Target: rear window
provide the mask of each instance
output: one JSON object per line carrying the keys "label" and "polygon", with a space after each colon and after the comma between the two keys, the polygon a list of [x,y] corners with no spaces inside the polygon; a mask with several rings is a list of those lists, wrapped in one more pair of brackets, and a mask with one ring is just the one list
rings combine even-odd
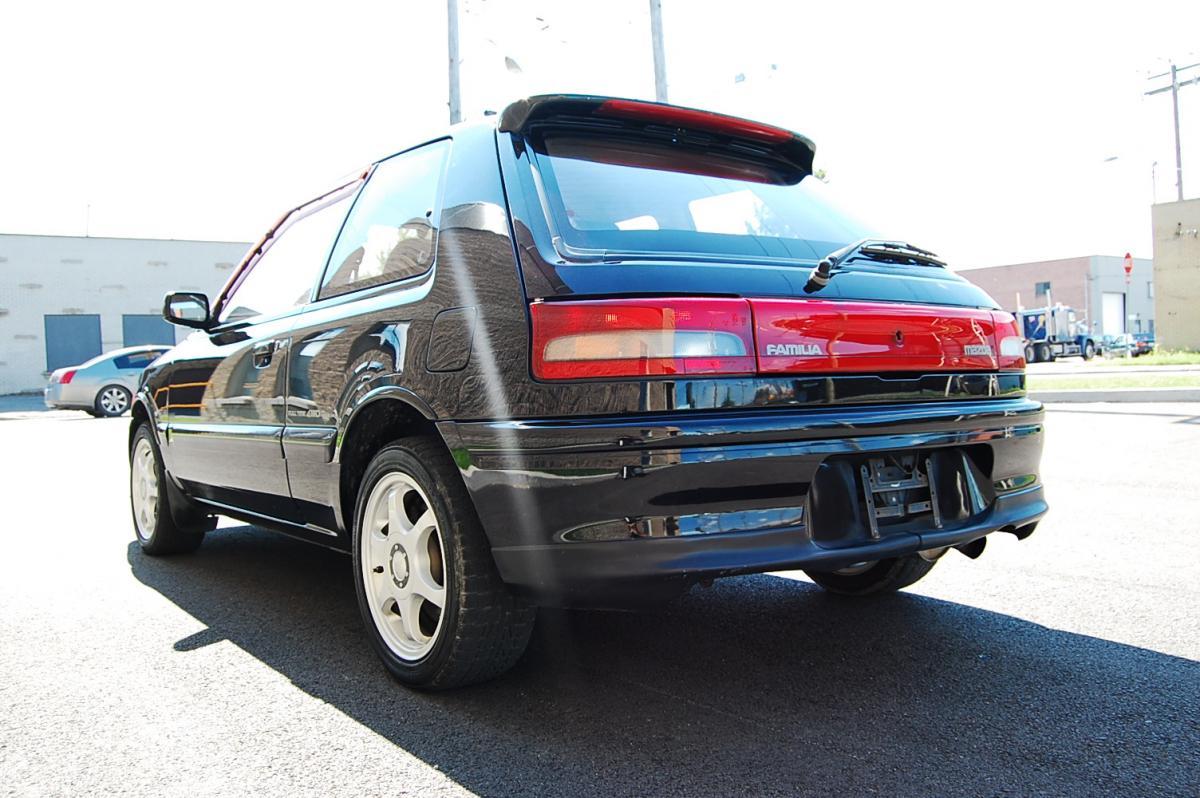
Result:
{"label": "rear window", "polygon": [[116,367],[123,370],[130,369],[143,369],[159,357],[166,350],[160,351],[157,350],[153,351],[147,351],[130,353],[118,356],[114,360]]}
{"label": "rear window", "polygon": [[833,204],[820,181],[810,176],[792,183],[793,170],[774,169],[769,162],[742,157],[736,152],[704,151],[663,142],[550,131],[533,142],[548,218],[561,255],[570,259],[600,256],[611,252],[626,255],[718,256],[788,261],[817,259],[848,243],[872,234],[866,226]]}

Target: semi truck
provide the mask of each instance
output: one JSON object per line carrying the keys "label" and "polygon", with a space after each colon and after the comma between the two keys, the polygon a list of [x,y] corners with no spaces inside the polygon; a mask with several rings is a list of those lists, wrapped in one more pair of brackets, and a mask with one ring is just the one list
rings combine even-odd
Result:
{"label": "semi truck", "polygon": [[1075,310],[1060,303],[1041,308],[1023,309],[1016,312],[1025,341],[1025,354],[1027,363],[1048,362],[1060,357],[1081,357],[1086,360],[1092,359],[1100,350],[1096,337],[1091,334],[1086,320],[1078,320]]}

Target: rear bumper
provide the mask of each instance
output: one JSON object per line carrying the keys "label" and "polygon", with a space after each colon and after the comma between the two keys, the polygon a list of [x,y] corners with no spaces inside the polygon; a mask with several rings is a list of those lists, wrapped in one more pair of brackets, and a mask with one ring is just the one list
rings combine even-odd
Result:
{"label": "rear bumper", "polygon": [[71,385],[63,385],[56,383],[50,383],[44,390],[43,395],[44,403],[48,408],[67,409],[83,409],[90,408],[94,399],[94,392],[81,391]]}
{"label": "rear bumper", "polygon": [[[829,570],[855,563],[970,542],[998,530],[1025,536],[1048,509],[1037,477],[1042,445],[1043,407],[1034,400],[1018,398],[920,404],[718,413],[685,412],[620,418],[441,423],[491,542],[499,571],[507,583],[542,600],[585,600],[726,575],[796,568]],[[817,502],[815,485],[830,481],[830,463],[894,452],[971,453],[982,488],[957,516],[913,521],[872,533],[861,523],[862,508],[850,508],[856,489],[848,476],[845,498]]]}

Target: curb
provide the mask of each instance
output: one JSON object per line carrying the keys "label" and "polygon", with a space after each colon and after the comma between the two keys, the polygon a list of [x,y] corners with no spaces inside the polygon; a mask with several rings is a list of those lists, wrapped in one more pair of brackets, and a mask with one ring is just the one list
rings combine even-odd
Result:
{"label": "curb", "polygon": [[1035,391],[1028,392],[1031,397],[1045,403],[1086,402],[1200,402],[1200,388],[1167,388],[1076,389]]}

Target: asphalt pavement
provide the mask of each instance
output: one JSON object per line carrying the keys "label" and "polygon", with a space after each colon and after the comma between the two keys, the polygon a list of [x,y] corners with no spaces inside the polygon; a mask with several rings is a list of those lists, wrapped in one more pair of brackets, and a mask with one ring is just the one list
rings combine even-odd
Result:
{"label": "asphalt pavement", "polygon": [[344,556],[256,528],[226,523],[192,556],[149,559],[135,545],[127,508],[126,420],[96,420],[79,413],[0,412],[0,493],[6,513],[0,532],[0,793],[19,795],[739,795],[1200,795],[1200,606],[1197,453],[1200,448],[1200,404],[1156,405],[1072,405],[1050,411],[1044,472],[1052,513],[1028,541],[997,535],[976,562],[953,551],[921,582],[900,595],[855,601],[826,596],[799,575],[765,575],[720,581],[660,610],[632,613],[543,611],[529,651],[511,674],[488,684],[436,695],[411,692],[390,681],[366,645]]}

